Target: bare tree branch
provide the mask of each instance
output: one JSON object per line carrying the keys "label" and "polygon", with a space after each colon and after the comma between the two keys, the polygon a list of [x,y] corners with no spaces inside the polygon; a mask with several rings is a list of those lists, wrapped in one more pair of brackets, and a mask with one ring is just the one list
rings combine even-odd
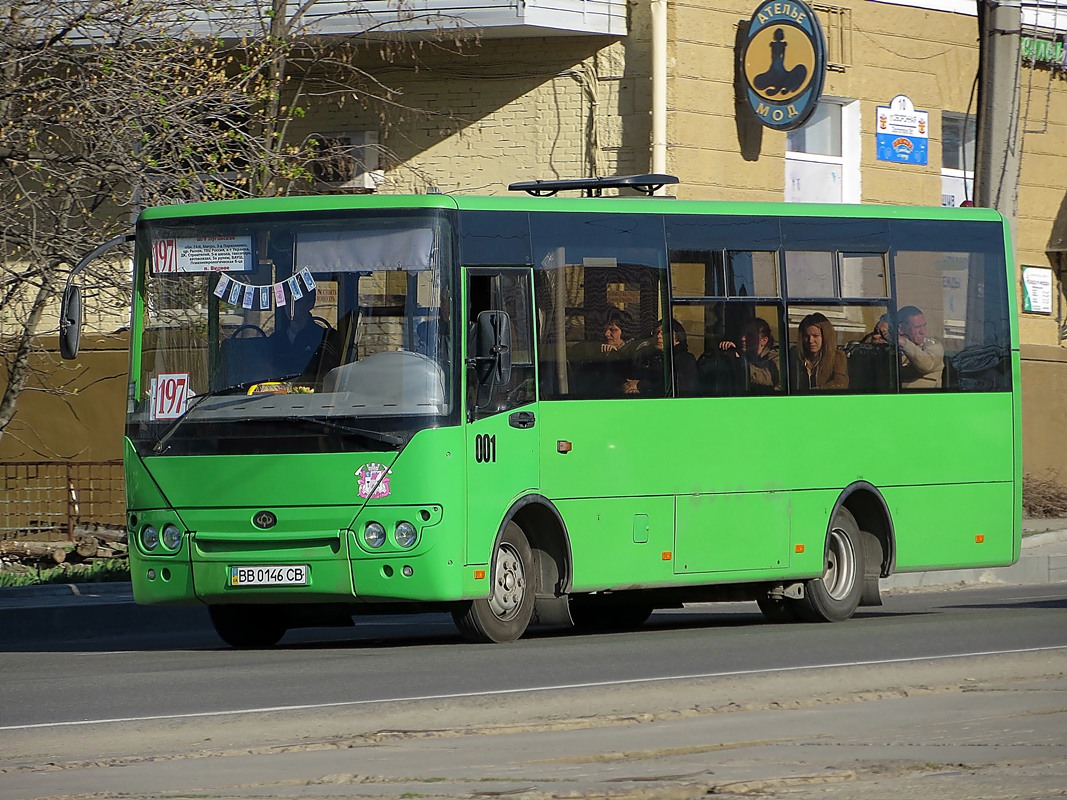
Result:
{"label": "bare tree branch", "polygon": [[[127,231],[139,210],[150,205],[318,190],[311,168],[317,160],[343,155],[321,136],[294,132],[309,103],[352,103],[370,113],[430,113],[403,105],[401,91],[365,65],[399,63],[418,68],[420,46],[389,31],[396,26],[367,14],[359,2],[345,10],[345,20],[365,21],[362,37],[306,36],[331,16],[313,13],[320,0],[304,0],[291,9],[285,0],[258,3],[234,0],[156,0],[22,0],[0,13],[0,296],[0,359],[9,374],[0,402],[0,437],[13,417],[19,395],[32,381],[32,354],[40,334],[56,331],[48,312],[71,264],[94,245]],[[128,314],[129,272],[114,262],[93,265],[83,276],[87,305],[113,309],[116,321]],[[207,18],[260,28],[262,36],[224,39],[193,35],[194,21]],[[449,47],[456,27],[443,18],[436,47]]]}

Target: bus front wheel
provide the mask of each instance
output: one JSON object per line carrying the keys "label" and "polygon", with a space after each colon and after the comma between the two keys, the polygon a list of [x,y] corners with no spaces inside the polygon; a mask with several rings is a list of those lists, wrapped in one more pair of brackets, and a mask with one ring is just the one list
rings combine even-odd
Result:
{"label": "bus front wheel", "polygon": [[452,612],[454,621],[464,638],[470,641],[484,643],[501,643],[513,641],[521,637],[529,625],[534,609],[536,571],[532,552],[526,537],[521,528],[513,522],[509,522],[493,556],[490,574],[492,585],[489,597],[466,602]]}
{"label": "bus front wheel", "polygon": [[280,610],[272,606],[238,605],[215,605],[209,607],[210,619],[217,633],[226,644],[238,649],[251,649],[268,648],[278,643],[288,629],[280,617]]}
{"label": "bus front wheel", "polygon": [[824,570],[822,576],[806,581],[804,598],[798,602],[797,609],[804,620],[816,622],[839,622],[849,619],[858,607],[863,591],[864,569],[863,541],[856,520],[847,509],[841,508],[836,513],[828,531],[824,552]]}

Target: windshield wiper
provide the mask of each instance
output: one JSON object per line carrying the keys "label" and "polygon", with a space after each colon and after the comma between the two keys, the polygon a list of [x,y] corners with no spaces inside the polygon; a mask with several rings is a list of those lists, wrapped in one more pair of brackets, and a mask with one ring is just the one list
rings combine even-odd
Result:
{"label": "windshield wiper", "polygon": [[153,452],[157,453],[161,453],[165,444],[199,404],[209,397],[213,396],[217,393],[209,392],[195,397],[191,402],[187,404],[185,412],[168,427],[162,434],[153,447]]}
{"label": "windshield wiper", "polygon": [[204,400],[210,397],[217,397],[234,390],[243,390],[256,381],[254,381],[231,385],[196,396],[187,406],[185,412],[164,431],[153,447],[153,452],[161,453],[165,444],[185,421],[193,410]]}
{"label": "windshield wiper", "polygon": [[399,447],[406,441],[403,437],[383,432],[349,426],[320,417],[312,416],[299,416],[293,415],[282,418],[287,421],[310,422],[331,430],[361,436],[365,438]]}

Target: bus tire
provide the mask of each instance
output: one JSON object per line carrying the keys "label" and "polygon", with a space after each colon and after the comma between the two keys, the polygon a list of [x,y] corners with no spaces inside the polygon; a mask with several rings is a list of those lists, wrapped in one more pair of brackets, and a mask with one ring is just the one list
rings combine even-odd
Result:
{"label": "bus tire", "polygon": [[574,595],[569,600],[571,616],[575,629],[584,632],[613,632],[634,630],[642,626],[649,618],[654,610],[651,603],[637,599],[595,595]]}
{"label": "bus tire", "polygon": [[855,519],[847,509],[841,507],[835,514],[827,535],[824,551],[824,570],[821,576],[805,582],[805,597],[798,602],[797,609],[805,620],[815,622],[838,622],[848,620],[858,607],[863,591],[865,561],[863,547],[863,539]]}
{"label": "bus tire", "polygon": [[533,615],[537,573],[531,548],[523,531],[515,522],[509,522],[494,552],[490,574],[492,583],[490,597],[465,602],[452,612],[453,619],[462,636],[469,641],[481,643],[502,643],[518,640],[525,632]]}
{"label": "bus tire", "polygon": [[209,615],[216,632],[225,643],[237,649],[257,649],[273,647],[283,637],[287,629],[280,615],[280,609],[271,606],[237,605],[214,605],[209,607]]}

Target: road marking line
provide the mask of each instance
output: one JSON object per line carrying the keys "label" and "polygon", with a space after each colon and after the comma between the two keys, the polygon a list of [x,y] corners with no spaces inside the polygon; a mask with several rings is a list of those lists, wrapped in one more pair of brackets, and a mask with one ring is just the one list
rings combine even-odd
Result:
{"label": "road marking line", "polygon": [[599,688],[650,683],[773,674],[864,666],[877,666],[1002,655],[1014,655],[1067,650],[1067,645],[984,651],[942,655],[820,664],[640,678],[471,692],[330,702],[214,711],[39,723],[5,726],[0,726],[0,732],[50,728],[173,720],[352,707],[363,705],[472,698],[566,690]]}

